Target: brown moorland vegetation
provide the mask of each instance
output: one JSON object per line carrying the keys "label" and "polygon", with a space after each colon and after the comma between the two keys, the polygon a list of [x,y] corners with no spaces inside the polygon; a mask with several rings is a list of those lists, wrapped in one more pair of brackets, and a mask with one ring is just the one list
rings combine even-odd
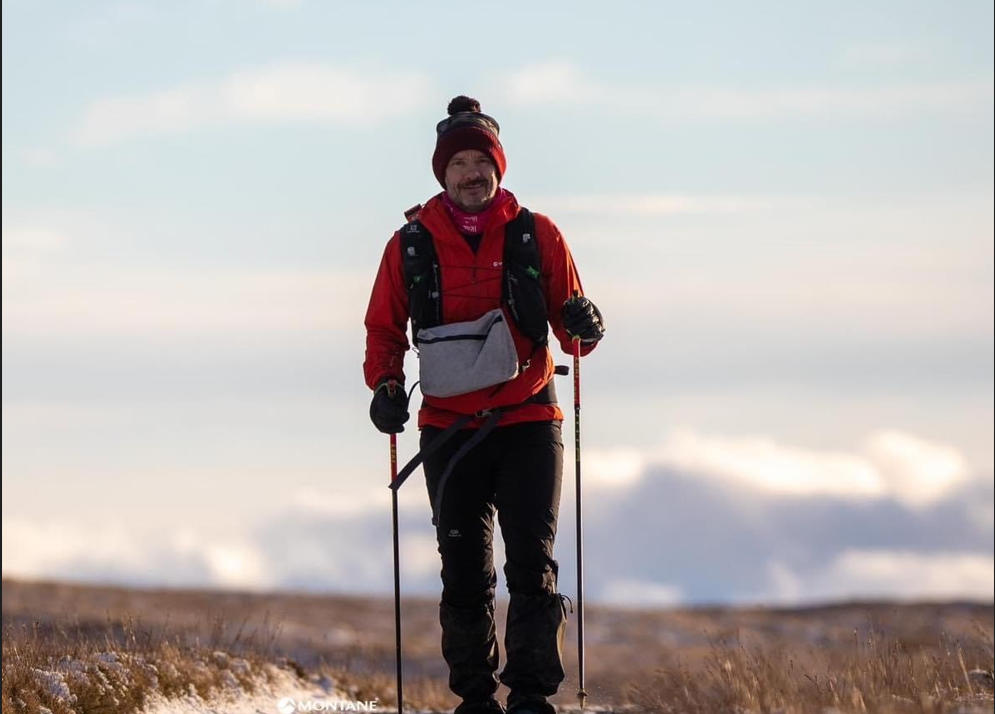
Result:
{"label": "brown moorland vegetation", "polygon": [[[389,598],[335,595],[148,589],[3,580],[3,711],[69,713],[163,711],[162,702],[182,698],[217,704],[218,698],[259,697],[265,711],[275,711],[276,698],[293,688],[358,700],[378,700],[382,711],[394,703],[393,601]],[[594,710],[663,713],[780,712],[972,713],[992,711],[993,606],[980,603],[908,603],[864,602],[789,609],[704,607],[658,610],[621,609],[588,604],[585,614],[588,706]],[[446,670],[440,656],[436,601],[409,597],[403,604],[406,710],[445,711],[457,703],[446,687]],[[571,627],[566,655],[568,676],[555,701],[564,712],[576,707],[576,635]]]}

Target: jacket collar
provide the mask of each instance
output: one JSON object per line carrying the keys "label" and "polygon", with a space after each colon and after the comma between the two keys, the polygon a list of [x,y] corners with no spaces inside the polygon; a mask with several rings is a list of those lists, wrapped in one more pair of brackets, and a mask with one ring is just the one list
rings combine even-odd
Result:
{"label": "jacket collar", "polygon": [[[465,242],[455,225],[448,211],[442,201],[441,192],[429,200],[420,212],[419,219],[436,240],[445,240]],[[492,211],[484,236],[500,229],[518,215],[520,207],[516,197],[509,191],[505,190],[494,200],[502,202]]]}

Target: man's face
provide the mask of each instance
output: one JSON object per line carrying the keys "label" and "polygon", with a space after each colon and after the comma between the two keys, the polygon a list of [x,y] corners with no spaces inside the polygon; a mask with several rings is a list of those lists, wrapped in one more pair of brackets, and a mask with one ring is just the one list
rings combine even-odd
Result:
{"label": "man's face", "polygon": [[446,191],[451,200],[465,211],[474,213],[485,209],[495,197],[499,183],[496,168],[488,155],[478,150],[468,149],[454,154],[448,163],[445,174]]}

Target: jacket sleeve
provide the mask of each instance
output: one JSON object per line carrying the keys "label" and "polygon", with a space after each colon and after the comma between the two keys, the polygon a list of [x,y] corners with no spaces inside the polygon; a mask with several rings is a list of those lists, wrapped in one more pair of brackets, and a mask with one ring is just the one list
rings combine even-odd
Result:
{"label": "jacket sleeve", "polygon": [[[543,281],[550,325],[564,353],[573,355],[572,340],[564,328],[562,321],[562,309],[564,304],[576,291],[583,297],[584,292],[576,266],[566,242],[556,225],[547,216],[536,214],[537,231],[542,265]],[[587,355],[596,348],[596,344],[581,345],[581,355]]]}
{"label": "jacket sleeve", "polygon": [[366,384],[372,389],[385,378],[392,377],[404,382],[403,362],[405,352],[410,348],[407,336],[407,325],[409,314],[407,289],[404,284],[399,235],[395,234],[386,246],[372,291],[365,319],[367,333],[364,372]]}

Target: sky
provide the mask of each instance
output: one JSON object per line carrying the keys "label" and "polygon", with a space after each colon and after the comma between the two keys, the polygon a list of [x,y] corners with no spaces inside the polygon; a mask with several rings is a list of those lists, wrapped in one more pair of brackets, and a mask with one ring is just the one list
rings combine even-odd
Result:
{"label": "sky", "polygon": [[[387,441],[368,421],[369,391],[362,379],[365,308],[383,247],[409,207],[440,191],[430,171],[435,128],[452,96],[470,94],[498,121],[509,165],[502,185],[560,227],[577,261],[586,291],[606,317],[607,337],[583,365],[585,598],[627,606],[717,603],[797,603],[846,598],[991,598],[995,583],[993,345],[993,9],[985,2],[519,3],[469,7],[432,3],[213,0],[198,3],[4,1],[2,21],[3,389],[3,576],[151,585],[389,593],[392,587]],[[423,479],[413,477],[401,492],[402,588],[413,595],[439,592],[439,566]],[[568,439],[557,556],[563,593],[575,594],[573,448]],[[414,454],[418,436],[412,426],[398,440],[401,460]],[[569,404],[571,381],[560,382],[560,397]]]}

